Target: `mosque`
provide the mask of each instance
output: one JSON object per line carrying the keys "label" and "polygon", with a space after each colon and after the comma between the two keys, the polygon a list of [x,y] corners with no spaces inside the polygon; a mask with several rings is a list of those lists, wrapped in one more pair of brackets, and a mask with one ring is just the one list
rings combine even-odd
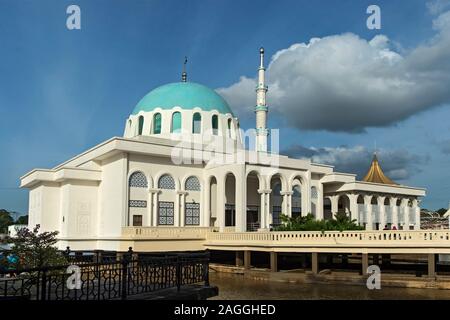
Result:
{"label": "mosque", "polygon": [[119,249],[131,236],[145,234],[154,239],[163,234],[167,242],[185,230],[213,230],[217,232],[269,232],[273,226],[280,224],[280,215],[297,216],[311,213],[317,219],[332,219],[336,213],[345,213],[369,230],[380,230],[386,227],[405,230],[420,229],[420,199],[425,196],[425,189],[396,184],[384,174],[375,154],[364,181],[358,181],[355,174],[335,172],[332,166],[314,163],[307,159],[293,159],[274,151],[275,140],[267,126],[269,108],[266,103],[268,88],[265,83],[264,48],[259,53],[258,83],[256,88],[255,129],[244,132],[229,105],[217,92],[203,85],[188,81],[186,70],[182,74],[182,81],[163,85],[151,91],[140,100],[126,121],[123,137],[113,137],[51,169],[35,169],[21,177],[21,187],[29,189],[29,226],[40,224],[43,231],[59,231],[60,246],[85,249]]}

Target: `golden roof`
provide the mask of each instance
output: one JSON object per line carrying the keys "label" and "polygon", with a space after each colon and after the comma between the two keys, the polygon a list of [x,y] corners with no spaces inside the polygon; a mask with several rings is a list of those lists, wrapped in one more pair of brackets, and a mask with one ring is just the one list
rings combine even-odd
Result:
{"label": "golden roof", "polygon": [[394,185],[398,184],[394,182],[384,174],[378,161],[376,154],[375,153],[369,170],[363,180],[363,181],[368,182],[384,184],[388,184]]}

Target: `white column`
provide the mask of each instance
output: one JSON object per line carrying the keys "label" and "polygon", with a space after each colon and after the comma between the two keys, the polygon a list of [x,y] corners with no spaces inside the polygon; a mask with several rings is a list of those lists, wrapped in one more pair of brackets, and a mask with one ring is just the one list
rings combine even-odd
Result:
{"label": "white column", "polygon": [[386,197],[384,196],[378,196],[377,199],[378,209],[380,218],[379,223],[379,230],[383,230],[386,224],[386,215],[384,202]]}
{"label": "white column", "polygon": [[399,222],[398,224],[399,218],[399,213],[397,203],[398,198],[396,197],[391,197],[390,200],[391,213],[392,217],[392,222],[391,229],[395,226],[398,230],[399,226]]}
{"label": "white column", "polygon": [[371,195],[365,195],[364,198],[364,202],[366,213],[367,218],[366,225],[366,230],[373,230],[372,208],[371,201],[373,196]]}
{"label": "white column", "polygon": [[338,213],[338,209],[339,195],[333,195],[329,197],[331,202],[331,206],[332,218],[333,219],[335,218],[335,214]]}
{"label": "white column", "polygon": [[272,210],[271,206],[272,206],[270,198],[271,196],[272,191],[270,188],[268,191],[267,189],[266,200],[266,204],[265,208],[266,210],[266,228],[269,228],[270,224],[272,224],[273,219],[272,218]]}
{"label": "white column", "polygon": [[317,198],[316,211],[316,220],[323,220],[324,216],[324,208],[323,189],[323,185],[322,183],[318,183],[317,190],[318,194]]}
{"label": "white column", "polygon": [[283,198],[282,199],[282,214],[284,214],[290,217],[292,217],[291,199],[291,195],[294,193],[291,191],[281,191],[280,194]]}
{"label": "white column", "polygon": [[217,216],[217,221],[220,233],[221,232],[223,232],[225,227],[225,178],[227,177],[221,177],[217,179],[217,206],[216,210]]}
{"label": "white column", "polygon": [[180,195],[177,191],[175,194],[174,212],[174,227],[179,227],[180,225]]}
{"label": "white column", "polygon": [[412,208],[413,210],[415,215],[415,219],[414,230],[420,230],[420,212],[419,201],[416,199],[414,199],[412,203],[413,204]]}
{"label": "white column", "polygon": [[266,227],[266,193],[265,191],[260,189],[258,192],[260,196],[260,227],[261,229],[265,229]]}
{"label": "white column", "polygon": [[404,215],[404,219],[403,230],[409,230],[409,224],[410,226],[409,217],[409,207],[408,202],[409,204],[409,199],[402,199],[401,204],[401,205],[403,208]]}
{"label": "white column", "polygon": [[205,180],[203,196],[204,201],[201,204],[202,209],[203,207],[201,218],[201,226],[205,227],[209,227],[211,223],[210,221],[211,213],[210,207],[211,203],[211,189],[210,182],[207,178],[207,180]]}
{"label": "white column", "polygon": [[152,191],[153,200],[152,207],[152,225],[154,226],[158,226],[158,206],[159,208],[158,201],[158,196],[161,190],[155,189],[153,190]]}
{"label": "white column", "polygon": [[235,201],[236,219],[236,223],[235,232],[243,232],[247,231],[247,203],[246,196],[247,194],[246,187],[245,170],[243,176],[237,175],[235,181],[236,184],[235,189]]}
{"label": "white column", "polygon": [[153,215],[152,217],[153,211],[153,191],[149,190],[147,204],[147,216],[145,219],[145,225],[143,226],[153,226]]}
{"label": "white column", "polygon": [[357,221],[357,223],[360,223],[359,219],[358,204],[357,205],[358,194],[347,194],[348,197],[350,202],[350,209],[351,219]]}
{"label": "white column", "polygon": [[180,206],[179,204],[180,210],[180,219],[179,226],[183,227],[184,225],[185,227],[185,201],[187,192],[183,191],[181,191],[179,192],[180,202]]}

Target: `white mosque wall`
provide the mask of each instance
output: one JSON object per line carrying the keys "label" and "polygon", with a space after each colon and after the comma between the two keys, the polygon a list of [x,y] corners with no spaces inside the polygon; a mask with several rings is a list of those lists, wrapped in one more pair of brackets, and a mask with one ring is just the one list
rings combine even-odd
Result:
{"label": "white mosque wall", "polygon": [[[199,108],[189,109],[183,109],[179,107],[175,107],[171,109],[154,108],[156,109],[147,112],[141,111],[135,115],[130,115],[126,122],[124,134],[124,137],[131,138],[141,135],[145,136],[152,136],[174,140],[183,140],[203,142],[205,144],[217,145],[226,143],[226,139],[242,144],[242,138],[240,135],[238,120],[230,114],[222,114],[216,111],[204,111]],[[178,132],[172,132],[172,117],[175,112],[180,112],[181,116],[181,130]],[[201,132],[194,134],[193,127],[193,118],[196,113],[201,114]],[[161,114],[161,133],[155,133],[154,115]],[[218,120],[218,127],[217,131],[213,130],[212,122],[213,116],[217,116]],[[143,125],[141,134],[139,132],[139,117],[143,117]]]}

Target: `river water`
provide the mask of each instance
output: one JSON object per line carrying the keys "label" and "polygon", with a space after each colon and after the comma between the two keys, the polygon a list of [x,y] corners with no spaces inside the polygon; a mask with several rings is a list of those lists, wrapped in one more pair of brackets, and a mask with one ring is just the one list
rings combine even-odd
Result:
{"label": "river water", "polygon": [[248,279],[236,274],[230,274],[210,273],[210,283],[219,287],[219,295],[211,299],[236,300],[244,299],[252,300],[256,299],[295,300],[321,299],[334,300],[376,300],[380,299],[397,300],[402,299],[406,300],[415,299],[450,299],[450,290],[428,289],[382,287],[380,290],[368,290],[365,286],[361,286],[329,284],[302,284]]}

